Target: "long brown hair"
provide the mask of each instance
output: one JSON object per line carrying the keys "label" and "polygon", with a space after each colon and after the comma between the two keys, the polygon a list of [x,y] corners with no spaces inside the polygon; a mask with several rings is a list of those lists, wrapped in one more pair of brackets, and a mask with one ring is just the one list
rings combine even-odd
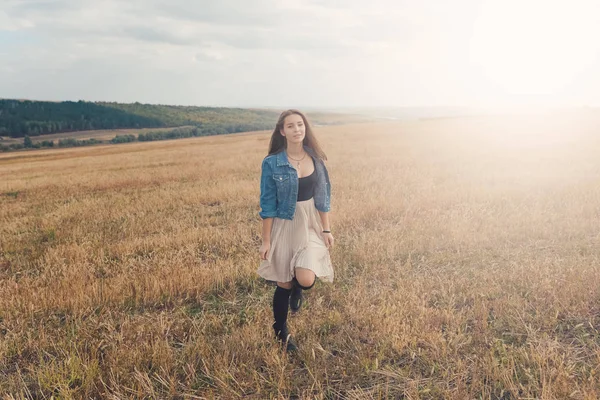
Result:
{"label": "long brown hair", "polygon": [[314,134],[310,125],[305,115],[299,111],[294,109],[290,109],[281,113],[271,137],[268,155],[275,154],[285,150],[286,146],[286,138],[280,133],[283,129],[285,118],[294,114],[299,115],[302,119],[305,126],[305,137],[303,140],[303,145],[312,149],[318,158],[322,160],[327,160],[327,158]]}

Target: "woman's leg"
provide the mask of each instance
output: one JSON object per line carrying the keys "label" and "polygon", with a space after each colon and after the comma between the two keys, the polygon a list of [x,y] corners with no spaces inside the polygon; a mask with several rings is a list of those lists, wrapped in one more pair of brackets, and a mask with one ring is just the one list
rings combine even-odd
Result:
{"label": "woman's leg", "polygon": [[275,322],[274,322],[273,327],[276,335],[279,340],[286,344],[287,351],[297,350],[295,344],[290,340],[287,325],[287,321],[290,293],[291,295],[292,282],[278,282],[274,293],[273,302],[273,313]]}
{"label": "woman's leg", "polygon": [[277,282],[277,286],[286,289],[291,289],[292,287],[292,281],[288,282]]}
{"label": "woman's leg", "polygon": [[295,272],[294,285],[292,289],[290,301],[290,308],[293,314],[294,313],[298,312],[301,307],[303,299],[302,291],[310,289],[314,285],[315,281],[315,274],[311,270],[304,268],[296,267]]}
{"label": "woman's leg", "polygon": [[274,321],[275,321],[273,326],[277,335],[286,330],[287,314],[288,316],[289,299],[291,292],[292,282],[278,282],[274,293],[273,300],[273,309]]}
{"label": "woman's leg", "polygon": [[304,268],[298,267],[295,270],[295,277],[300,286],[304,288],[310,288],[314,285],[315,281],[315,274],[312,270]]}

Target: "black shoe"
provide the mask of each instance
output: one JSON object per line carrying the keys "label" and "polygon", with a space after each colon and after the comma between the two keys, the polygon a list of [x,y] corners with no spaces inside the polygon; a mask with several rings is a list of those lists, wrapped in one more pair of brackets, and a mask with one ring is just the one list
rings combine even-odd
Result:
{"label": "black shoe", "polygon": [[288,334],[286,340],[284,341],[282,341],[282,346],[285,346],[285,349],[287,353],[297,352],[298,350],[296,343],[295,343],[290,334]]}
{"label": "black shoe", "polygon": [[296,344],[293,340],[286,327],[280,331],[275,331],[276,338],[280,343],[283,348],[285,348],[286,352],[296,352],[298,349]]}
{"label": "black shoe", "polygon": [[298,285],[298,283],[294,277],[292,290],[290,298],[290,309],[294,315],[296,313],[300,310],[303,302],[303,292],[302,288]]}

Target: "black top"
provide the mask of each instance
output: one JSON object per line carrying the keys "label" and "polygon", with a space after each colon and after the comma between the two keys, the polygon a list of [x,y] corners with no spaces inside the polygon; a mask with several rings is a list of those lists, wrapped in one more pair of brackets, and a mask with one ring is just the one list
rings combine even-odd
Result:
{"label": "black top", "polygon": [[297,201],[303,201],[311,199],[314,195],[314,190],[316,185],[317,179],[316,168],[310,175],[305,177],[299,178],[298,187],[298,194]]}

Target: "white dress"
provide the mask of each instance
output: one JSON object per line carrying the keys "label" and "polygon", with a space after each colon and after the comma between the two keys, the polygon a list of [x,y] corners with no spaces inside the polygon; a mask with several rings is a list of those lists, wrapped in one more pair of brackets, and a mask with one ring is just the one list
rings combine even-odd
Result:
{"label": "white dress", "polygon": [[284,282],[290,282],[295,275],[295,268],[304,268],[313,271],[318,278],[332,283],[334,274],[329,252],[321,235],[323,229],[319,214],[314,203],[314,198],[297,202],[293,220],[274,218],[271,233],[271,246],[266,259],[261,262],[257,273],[267,281]]}

